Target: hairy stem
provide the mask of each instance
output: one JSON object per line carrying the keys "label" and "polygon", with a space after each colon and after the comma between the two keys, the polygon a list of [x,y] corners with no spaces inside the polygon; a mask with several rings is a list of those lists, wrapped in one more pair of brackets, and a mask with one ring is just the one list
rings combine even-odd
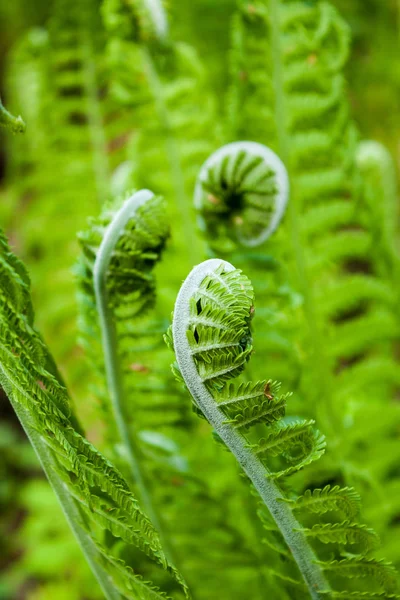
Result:
{"label": "hairy stem", "polygon": [[24,394],[24,390],[20,388],[17,381],[10,382],[9,373],[5,374],[0,365],[0,381],[26,434],[32,445],[43,469],[58,499],[64,514],[88,562],[102,589],[107,600],[121,600],[121,595],[114,587],[108,573],[102,567],[99,560],[99,553],[91,538],[85,530],[79,523],[81,519],[79,511],[71,495],[58,476],[57,476],[51,451],[40,434],[32,424],[28,411],[14,398],[13,389],[18,389],[19,393]]}
{"label": "hairy stem", "polygon": [[141,190],[126,201],[107,229],[97,254],[93,271],[93,278],[97,309],[99,317],[107,383],[115,420],[120,437],[126,452],[133,478],[138,489],[139,496],[150,519],[161,536],[166,556],[173,562],[172,557],[165,540],[157,513],[155,509],[140,466],[140,451],[136,433],[132,427],[128,427],[128,416],[125,409],[124,399],[123,378],[119,360],[117,336],[113,312],[109,305],[109,298],[107,288],[107,273],[115,247],[126,225],[135,214],[139,208],[154,196],[149,190]]}
{"label": "hairy stem", "polygon": [[173,324],[173,336],[175,352],[180,369],[190,393],[208,421],[234,455],[246,474],[250,479],[268,508],[287,544],[309,589],[310,597],[315,600],[323,598],[321,592],[329,591],[329,585],[316,561],[316,557],[289,506],[281,501],[284,497],[281,491],[269,476],[270,474],[266,468],[247,446],[244,438],[227,422],[226,418],[205,386],[198,373],[187,336],[190,320],[190,300],[199,288],[203,280],[222,264],[227,272],[235,269],[231,264],[217,259],[211,259],[194,268],[182,286],[175,305]]}

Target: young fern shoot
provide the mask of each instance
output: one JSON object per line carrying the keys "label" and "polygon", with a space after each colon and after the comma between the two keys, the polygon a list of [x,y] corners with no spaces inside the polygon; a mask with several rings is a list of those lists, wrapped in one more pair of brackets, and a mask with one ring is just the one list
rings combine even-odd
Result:
{"label": "young fern shoot", "polygon": [[136,570],[137,564],[146,564],[145,574],[157,577],[177,599],[186,591],[186,585],[165,556],[158,532],[142,510],[125,480],[109,461],[81,435],[75,424],[67,391],[57,375],[53,360],[40,335],[35,331],[28,275],[22,263],[12,254],[2,233],[0,231],[0,381],[22,425],[59,500],[65,515],[107,599],[112,600],[130,599],[161,600],[166,597],[154,582],[145,581]]}
{"label": "young fern shoot", "polygon": [[[296,501],[285,493],[279,481],[316,460],[323,454],[325,445],[323,436],[313,429],[313,421],[284,418],[286,397],[278,394],[279,386],[271,381],[228,383],[243,371],[252,351],[250,324],[254,311],[252,286],[246,276],[227,262],[217,259],[211,259],[195,267],[183,284],[176,301],[172,325],[166,337],[167,343],[174,348],[177,361],[176,374],[185,384],[193,399],[195,410],[203,415],[215,430],[216,435],[231,451],[254,486],[268,510],[288,549],[287,558],[295,562],[311,598],[315,599],[335,597],[325,572],[339,566],[331,561],[318,561],[310,540],[317,540],[319,544],[332,544],[357,553],[361,573],[363,557],[376,545],[376,537],[373,531],[353,520],[357,515],[358,495],[350,488],[326,487],[322,490],[308,491]],[[312,527],[303,527],[294,515],[298,510],[320,515],[331,512],[346,516],[344,521],[315,523]],[[374,565],[379,571],[384,591],[392,592],[394,587],[392,569],[375,561]],[[262,438],[259,426],[266,426]]]}
{"label": "young fern shoot", "polygon": [[284,214],[289,194],[289,180],[285,166],[276,154],[264,145],[249,141],[239,141],[221,147],[208,158],[199,172],[194,195],[194,203],[197,210],[200,228],[204,231],[214,247],[222,251],[230,251],[235,243],[250,247],[254,247],[263,243],[274,233]]}
{"label": "young fern shoot", "polygon": [[[161,522],[151,498],[141,466],[141,453],[136,431],[130,422],[126,404],[126,395],[117,328],[118,321],[131,321],[154,303],[154,286],[151,271],[165,243],[169,228],[157,221],[165,222],[162,201],[149,190],[142,190],[135,193],[125,201],[107,226],[95,256],[92,273],[93,287],[101,334],[106,380],[116,426],[128,461],[132,476],[146,511],[157,530],[162,533]],[[171,552],[167,550],[167,553],[171,559]],[[168,544],[164,539],[164,547]]]}

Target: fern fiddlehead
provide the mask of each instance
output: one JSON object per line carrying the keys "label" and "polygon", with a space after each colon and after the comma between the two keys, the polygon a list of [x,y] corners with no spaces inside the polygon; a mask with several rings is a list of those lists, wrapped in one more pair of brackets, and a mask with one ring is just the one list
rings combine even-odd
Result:
{"label": "fern fiddlehead", "polygon": [[[117,301],[126,290],[121,289],[121,285],[130,286],[136,274],[138,289],[130,289],[124,302],[127,309],[132,310],[129,298],[137,296],[141,303],[151,303],[152,281],[146,273],[153,265],[166,240],[168,229],[161,225],[151,230],[151,219],[163,218],[162,214],[156,214],[160,200],[155,198],[153,193],[148,190],[140,190],[125,201],[108,226],[97,252],[93,268],[93,285],[101,332],[107,383],[116,424],[127,454],[134,481],[138,488],[140,497],[150,518],[158,530],[162,531],[161,524],[146,485],[140,465],[140,453],[136,431],[129,424],[124,400],[125,394],[118,345],[115,311],[121,311],[121,304]],[[130,266],[123,252],[118,252],[117,247],[130,245],[133,259]],[[108,279],[112,260],[114,264],[114,284],[108,285]],[[131,236],[124,234],[124,230],[133,218],[136,222],[130,229]],[[146,205],[145,217],[140,218],[140,208]],[[124,277],[115,273],[119,270],[124,273]],[[120,280],[125,278],[125,282],[121,284]]]}
{"label": "fern fiddlehead", "polygon": [[[399,253],[395,245],[399,212],[398,207],[396,172],[394,162],[388,150],[378,142],[369,140],[361,142],[358,146],[356,156],[356,162],[363,177],[364,193],[367,205],[371,214],[370,218],[372,234],[380,250],[378,254],[380,273],[385,276],[399,276]],[[381,202],[376,200],[382,198]]]}
{"label": "fern fiddlehead", "polygon": [[[28,276],[22,264],[10,251],[3,235],[0,237],[0,381],[18,416],[59,499],[64,512],[107,598],[111,600],[165,597],[156,585],[145,581],[122,560],[125,553],[136,549],[141,557],[147,557],[154,566],[158,565],[168,570],[167,587],[172,593],[176,586],[170,582],[181,580],[166,559],[158,534],[151,523],[141,510],[127,483],[114,467],[74,428],[71,416],[70,402],[66,389],[53,374],[52,360],[44,343],[34,328]],[[159,578],[157,567],[153,575]],[[185,584],[179,584],[184,590]]]}
{"label": "fern fiddlehead", "polygon": [[198,175],[194,196],[194,203],[197,210],[201,229],[206,230],[208,238],[213,247],[218,246],[223,252],[232,248],[231,237],[244,246],[256,246],[266,241],[278,226],[286,207],[289,191],[289,182],[286,169],[281,161],[273,151],[259,143],[243,141],[229,144],[219,149],[206,160]]}
{"label": "fern fiddlehead", "polygon": [[[301,293],[308,332],[304,326],[297,329],[291,339],[299,340],[304,352],[298,363],[300,376],[296,382],[306,410],[318,419],[331,440],[332,472],[339,483],[344,480],[350,484],[367,477],[369,490],[373,481],[374,494],[363,495],[376,512],[376,489],[382,499],[386,496],[384,482],[377,468],[365,470],[365,453],[359,455],[356,445],[376,437],[378,427],[393,439],[398,416],[395,403],[387,404],[388,394],[395,394],[398,383],[398,367],[392,341],[399,339],[399,327],[393,303],[392,284],[382,273],[382,266],[388,272],[382,250],[382,228],[376,221],[381,203],[374,202],[374,211],[360,194],[361,183],[355,160],[358,134],[350,118],[342,70],[348,54],[349,29],[331,4],[325,1],[261,0],[256,3],[241,1],[233,25],[232,72],[234,80],[230,97],[233,137],[248,138],[270,145],[282,158],[290,173],[291,197],[285,226],[289,238],[284,249],[290,283]],[[390,410],[393,418],[381,420],[380,415]],[[346,417],[352,425],[350,436],[345,425]],[[367,402],[371,392],[379,402]],[[381,528],[381,512],[374,526]],[[286,319],[292,317],[287,310],[281,310]],[[391,499],[390,510],[399,512]],[[372,457],[375,451],[374,442],[369,449]],[[318,359],[318,370],[313,366]]]}
{"label": "fern fiddlehead", "polygon": [[[355,520],[358,512],[358,496],[352,489],[335,487],[306,493],[295,501],[285,496],[279,480],[301,469],[320,457],[324,451],[324,437],[312,429],[314,421],[284,418],[286,398],[278,395],[279,386],[269,381],[236,384],[229,382],[243,371],[252,351],[250,324],[254,312],[252,287],[248,279],[228,262],[212,259],[194,268],[184,283],[178,295],[174,311],[173,324],[165,340],[175,351],[177,364],[174,368],[178,377],[183,380],[193,399],[194,407],[213,426],[216,435],[232,452],[260,495],[285,542],[302,576],[312,598],[330,597],[331,589],[325,574],[333,565],[328,561],[318,561],[309,540],[316,539],[321,543],[355,547],[360,555],[365,555],[375,547],[376,537],[372,531]],[[338,511],[346,517],[344,521],[333,523],[316,523],[311,527],[302,527],[293,514],[301,507],[310,513],[321,514]],[[384,580],[383,587],[392,592],[395,585],[390,577],[386,578],[379,572]],[[266,425],[263,437],[254,425]],[[284,462],[286,468],[276,468]]]}
{"label": "fern fiddlehead", "polygon": [[[222,383],[242,371],[251,351],[249,332],[245,329],[249,322],[252,305],[251,287],[246,279],[238,277],[231,264],[212,258],[193,270],[182,287],[176,301],[172,331],[173,343],[180,372],[197,406],[215,429],[217,434],[234,454],[242,467],[251,480],[276,521],[295,557],[313,598],[320,598],[319,591],[328,589],[328,584],[319,568],[314,564],[315,557],[303,534],[295,531],[299,527],[289,508],[281,502],[282,496],[261,459],[264,449],[260,444],[257,453],[249,448],[239,429],[264,420],[266,415],[272,422],[279,419],[280,410],[264,401],[264,410],[249,420],[239,419],[235,426],[227,422],[227,416],[213,397],[211,389],[222,388]],[[266,381],[256,389],[240,389],[230,390],[228,407],[233,405],[240,406],[241,398],[248,398],[250,411],[252,407],[251,399],[265,394]],[[208,352],[217,360],[197,363],[194,352],[199,356]],[[271,447],[279,443],[279,434],[275,431],[270,442]],[[243,306],[234,311],[233,298],[239,298]],[[297,432],[297,441],[302,445],[302,435],[308,432]],[[224,300],[218,285],[220,280],[226,295]],[[231,310],[232,326],[227,317],[226,309]],[[233,273],[233,277],[220,278],[223,273]],[[193,314],[193,308],[198,312],[198,317]],[[207,305],[207,300],[210,296],[211,303]],[[220,301],[224,309],[220,310]],[[199,313],[196,306],[201,307]]]}

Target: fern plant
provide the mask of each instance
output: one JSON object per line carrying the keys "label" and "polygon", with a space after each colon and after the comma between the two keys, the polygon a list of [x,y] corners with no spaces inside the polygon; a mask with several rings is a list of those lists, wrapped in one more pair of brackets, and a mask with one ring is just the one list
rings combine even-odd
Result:
{"label": "fern plant", "polygon": [[[258,356],[270,358],[272,376],[285,378],[299,393],[303,413],[316,418],[334,441],[329,476],[315,468],[316,483],[327,481],[361,485],[370,510],[385,497],[386,477],[397,479],[394,454],[382,478],[382,473],[367,474],[363,467],[365,456],[359,449],[368,445],[371,457],[376,443],[367,444],[366,439],[396,439],[397,405],[387,399],[396,397],[398,368],[395,347],[398,341],[399,329],[392,288],[398,272],[393,245],[394,232],[387,215],[394,215],[396,198],[391,192],[385,215],[378,209],[380,192],[357,160],[358,134],[349,114],[343,71],[348,52],[349,30],[334,8],[327,2],[288,2],[277,0],[265,0],[255,3],[241,2],[233,21],[231,63],[232,85],[228,98],[232,138],[250,139],[267,145],[279,155],[288,170],[291,190],[286,216],[276,236],[254,254],[240,250],[226,256],[250,273],[263,304],[271,299],[270,310],[259,320],[255,335],[263,351]],[[376,526],[382,533],[386,527],[375,510]],[[373,435],[368,424],[377,421],[380,429]],[[386,180],[385,193],[394,188],[389,176]],[[365,400],[372,392],[375,403]],[[382,420],[381,414],[392,415]],[[261,367],[255,357],[257,371]],[[398,514],[390,500],[391,509]]]}
{"label": "fern plant", "polygon": [[[156,586],[145,581],[122,560],[124,544],[128,550],[133,547],[162,569],[185,590],[183,581],[166,559],[156,530],[140,508],[128,485],[119,473],[82,435],[70,407],[70,401],[46,346],[34,328],[28,276],[22,264],[10,251],[3,235],[1,236],[1,382],[31,442],[61,504],[65,515],[87,558],[107,598],[152,598],[162,597]],[[173,589],[173,583],[167,584],[167,589]]]}
{"label": "fern plant", "polygon": [[[86,0],[73,6],[62,0],[54,0],[40,26],[21,35],[7,60],[6,104],[15,115],[21,112],[28,125],[25,136],[4,135],[7,151],[5,187],[1,189],[1,219],[17,252],[28,264],[38,322],[60,367],[61,375],[33,326],[26,275],[4,245],[2,340],[5,388],[30,431],[51,479],[109,597],[182,597],[189,590],[197,600],[249,598],[396,598],[395,571],[381,556],[399,562],[399,438],[398,301],[397,197],[395,171],[385,150],[374,142],[362,142],[350,115],[343,72],[349,50],[349,29],[331,4],[322,0],[229,0],[163,4],[157,0]],[[74,580],[71,596],[79,586],[78,556],[59,573],[32,565],[28,549],[44,542],[39,526],[52,518],[32,500],[30,515],[24,520],[30,540],[25,558],[12,560],[34,586],[34,600],[67,595],[65,572]],[[184,285],[176,306],[172,336],[182,376],[194,399],[192,412],[185,389],[170,373],[170,354],[162,340],[181,282],[193,265],[210,256],[219,260],[199,267]],[[362,493],[365,520],[379,533],[383,545],[375,557],[376,534],[359,519],[360,498],[353,485]],[[220,256],[250,275],[259,306],[254,314],[252,285]],[[392,9],[368,0],[368,6],[386,16]],[[0,122],[18,124],[0,105]],[[78,307],[71,268],[77,260]],[[235,454],[248,475],[238,479]],[[326,454],[324,437],[314,429],[314,419],[328,437]],[[18,288],[26,292],[27,304],[19,303]],[[76,317],[79,312],[80,344],[76,343]],[[140,193],[129,199],[130,189],[154,189]],[[38,533],[28,526],[37,518]],[[229,453],[214,441],[228,443]]]}
{"label": "fern plant", "polygon": [[6,109],[3,105],[0,98],[0,126],[9,128],[12,132],[16,133],[20,133],[24,132],[25,128],[25,124],[21,116],[15,117],[8,111]]}
{"label": "fern plant", "polygon": [[[186,572],[200,569],[203,574],[209,567],[197,557],[194,566],[190,566],[190,553],[199,553],[205,540],[214,547],[214,564],[222,560],[226,568],[230,561],[241,562],[244,551],[250,564],[256,559],[246,536],[225,521],[217,499],[208,487],[207,477],[199,474],[187,464],[191,456],[189,440],[193,441],[194,429],[187,402],[169,370],[169,360],[165,372],[157,349],[165,327],[158,317],[154,281],[151,271],[163,248],[168,231],[162,201],[143,189],[126,200],[114,202],[105,207],[100,218],[90,220],[88,229],[79,235],[83,252],[79,267],[80,297],[83,343],[97,374],[95,393],[102,403],[101,417],[108,425],[106,433],[107,441],[102,447],[120,466],[134,486],[148,514],[162,536],[165,553]],[[188,513],[192,505],[199,505],[208,524],[207,536],[198,537],[202,522],[188,515],[182,522],[182,511]],[[186,488],[185,497],[179,497],[168,477],[178,478]],[[157,445],[168,452],[168,461],[156,453]],[[179,547],[175,538],[177,529],[181,531]],[[143,372],[149,379],[142,385]],[[141,363],[133,362],[137,353]],[[205,589],[211,590],[209,581]]]}
{"label": "fern plant", "polygon": [[[359,497],[352,489],[327,486],[323,489],[309,490],[296,499],[291,498],[279,482],[284,478],[320,458],[324,451],[325,442],[323,436],[313,428],[314,421],[293,419],[285,421],[285,396],[279,395],[279,385],[270,381],[229,383],[243,371],[252,351],[252,342],[250,324],[254,310],[253,293],[250,281],[229,263],[214,258],[194,268],[184,283],[177,297],[172,327],[166,339],[175,352],[177,360],[176,374],[184,382],[192,397],[195,410],[204,416],[213,427],[217,438],[232,452],[264,502],[288,549],[278,551],[295,563],[312,598],[337,597],[364,597],[365,588],[361,585],[359,596],[356,589],[332,591],[328,575],[331,571],[338,577],[365,577],[375,572],[378,585],[376,592],[366,592],[366,597],[390,597],[396,587],[392,566],[364,556],[377,544],[374,532],[357,521]],[[319,515],[334,512],[344,513],[348,519],[341,522],[317,522],[311,527],[301,527],[294,514],[303,510]],[[339,549],[350,548],[351,554],[341,559],[317,560],[309,540],[317,540],[323,544],[338,544]],[[295,579],[290,579],[291,584],[302,584]],[[286,465],[282,468],[279,464],[280,458]]]}

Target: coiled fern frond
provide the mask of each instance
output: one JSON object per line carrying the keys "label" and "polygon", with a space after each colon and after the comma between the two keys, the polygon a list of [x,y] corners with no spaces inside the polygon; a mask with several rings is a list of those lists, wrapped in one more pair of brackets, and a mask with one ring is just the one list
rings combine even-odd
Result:
{"label": "coiled fern frond", "polygon": [[106,232],[118,212],[125,207],[126,212],[129,202],[133,206],[126,215],[127,221],[118,227],[114,235],[108,256],[103,259],[107,262],[104,276],[108,297],[108,303],[115,313],[115,322],[119,330],[125,333],[125,337],[129,344],[129,333],[126,329],[133,320],[153,308],[155,301],[155,284],[152,270],[160,257],[169,234],[164,205],[162,200],[146,190],[136,194],[135,200],[131,201],[132,195],[108,203],[103,209],[100,217],[89,219],[88,228],[77,235],[82,251],[79,270],[80,287],[85,293],[85,308],[88,309],[87,318],[94,324],[97,320],[94,280],[95,262]]}
{"label": "coiled fern frond", "polygon": [[256,246],[264,242],[277,228],[285,210],[289,192],[289,183],[286,169],[275,153],[265,146],[252,142],[234,142],[219,149],[209,157],[200,170],[197,180],[194,197],[194,203],[199,215],[201,228],[207,232],[207,236],[213,248],[218,248],[221,252],[232,250],[236,241],[245,246]]}
{"label": "coiled fern frond", "polygon": [[[166,589],[180,597],[179,589],[186,590],[183,581],[166,559],[156,530],[143,512],[122,476],[79,432],[74,425],[68,393],[56,374],[47,348],[34,328],[33,316],[28,277],[24,267],[10,251],[2,233],[0,243],[0,339],[0,375],[1,383],[30,440],[62,506],[64,513],[88,560],[107,598],[114,600],[125,598],[164,598],[165,594],[157,588],[156,584],[145,581],[132,567],[136,560],[140,565],[145,555],[151,562],[151,572]],[[132,550],[136,557],[131,565],[123,560]]]}
{"label": "coiled fern frond", "polygon": [[398,195],[395,164],[388,150],[377,141],[362,141],[358,146],[356,156],[356,161],[363,178],[363,193],[369,210],[371,231],[376,243],[380,272],[383,276],[397,278],[399,274],[399,250],[396,246],[395,238],[398,232]]}
{"label": "coiled fern frond", "polygon": [[[194,268],[180,290],[175,306],[173,323],[166,340],[174,349],[177,361],[174,370],[178,377],[184,382],[192,397],[195,410],[204,416],[214,429],[216,437],[232,452],[258,492],[269,512],[264,518],[267,529],[277,532],[290,551],[278,550],[288,558],[291,566],[281,575],[302,585],[295,576],[299,571],[311,597],[320,599],[325,594],[329,597],[335,582],[327,581],[331,560],[316,561],[315,551],[327,555],[322,546],[328,545],[339,559],[342,548],[357,554],[353,560],[361,567],[365,561],[363,557],[376,547],[376,534],[357,520],[358,508],[358,497],[352,489],[329,488],[306,493],[295,501],[284,493],[288,483],[282,485],[280,481],[319,458],[324,453],[324,437],[313,428],[314,421],[284,418],[285,399],[278,395],[278,386],[267,380],[254,384],[229,382],[243,372],[252,352],[252,339],[250,325],[254,311],[254,297],[250,281],[229,263],[214,258]],[[308,516],[329,513],[351,517],[340,521],[318,522],[308,526],[300,525],[293,513],[299,508],[304,509]],[[376,594],[395,592],[395,584],[382,565],[377,574]],[[314,548],[310,540],[317,540],[319,545]]]}
{"label": "coiled fern frond", "polygon": [[167,37],[168,31],[168,25],[163,0],[140,0],[134,3],[123,0],[105,0],[102,4],[102,9],[104,13],[105,24],[110,32],[117,32],[119,36],[128,39],[133,39],[147,43],[155,40],[162,41]]}

